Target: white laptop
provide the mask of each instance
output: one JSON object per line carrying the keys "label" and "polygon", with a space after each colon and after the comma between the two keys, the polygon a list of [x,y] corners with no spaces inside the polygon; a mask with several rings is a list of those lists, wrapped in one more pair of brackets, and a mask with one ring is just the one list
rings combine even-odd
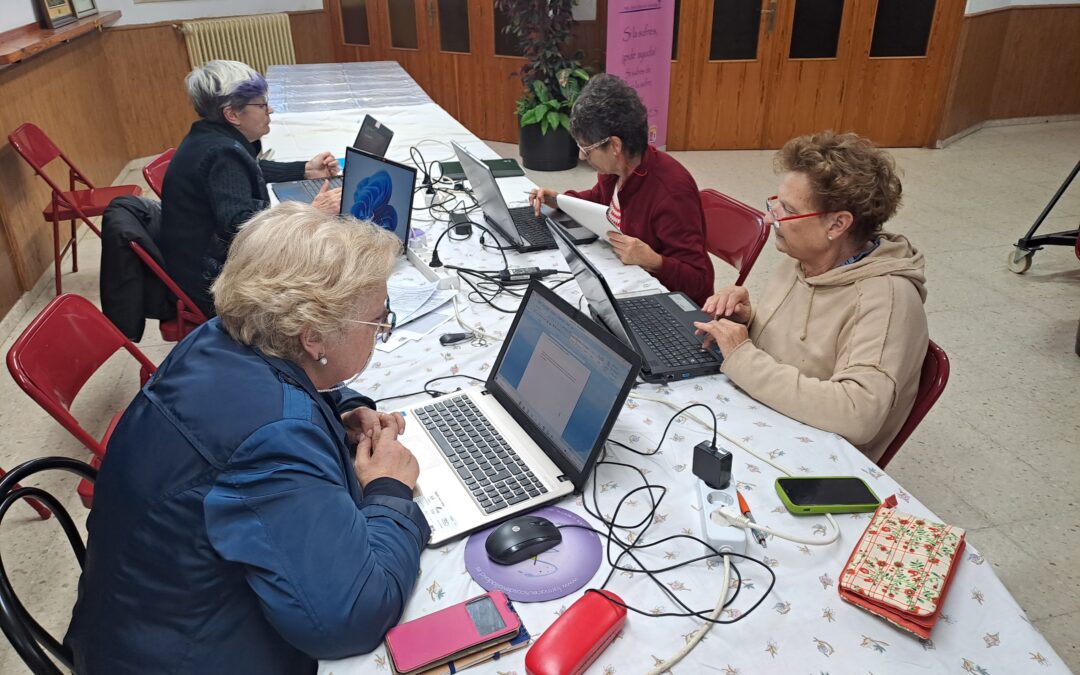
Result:
{"label": "white laptop", "polygon": [[592,232],[601,240],[607,242],[607,233],[612,232],[621,232],[618,228],[614,226],[610,220],[610,207],[602,204],[559,193],[557,200],[559,209],[570,216],[581,225]]}
{"label": "white laptop", "polygon": [[407,428],[399,440],[415,454],[421,468],[414,498],[424,512],[432,529],[431,547],[582,490],[640,369],[641,356],[535,280],[529,287],[483,389],[447,395],[404,410]]}

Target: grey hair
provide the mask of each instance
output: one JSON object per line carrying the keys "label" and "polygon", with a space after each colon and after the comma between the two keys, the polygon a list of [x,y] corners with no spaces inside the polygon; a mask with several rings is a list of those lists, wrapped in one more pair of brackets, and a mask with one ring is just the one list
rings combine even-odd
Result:
{"label": "grey hair", "polygon": [[619,137],[628,156],[637,157],[643,154],[648,145],[648,120],[646,108],[635,90],[618,77],[608,74],[600,74],[591,78],[584,87],[571,112],[570,121],[570,131],[580,145],[590,145],[612,136]]}
{"label": "grey hair", "polygon": [[364,221],[324,213],[306,204],[285,201],[259,213],[243,226],[232,242],[226,262],[212,286],[215,308],[224,328],[237,342],[257,348],[266,354],[299,362],[303,356],[300,333],[307,327],[328,341],[340,340],[351,320],[355,320],[360,300],[382,290],[401,251],[401,242],[393,233]]}
{"label": "grey hair", "polygon": [[257,71],[245,64],[237,61],[212,60],[196,68],[187,75],[185,82],[188,97],[195,110],[202,119],[214,122],[220,122],[224,120],[223,112],[225,108],[239,109],[254,99],[267,94],[268,86],[264,77]]}

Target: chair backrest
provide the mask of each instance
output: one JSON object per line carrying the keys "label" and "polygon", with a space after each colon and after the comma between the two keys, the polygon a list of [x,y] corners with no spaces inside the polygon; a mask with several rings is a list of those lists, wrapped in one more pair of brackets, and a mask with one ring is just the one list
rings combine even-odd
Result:
{"label": "chair backrest", "polygon": [[712,189],[701,190],[701,201],[705,216],[707,250],[734,267],[739,273],[736,285],[743,284],[769,236],[769,226],[765,223],[764,214],[760,211]]}
{"label": "chair backrest", "polygon": [[159,198],[162,196],[162,190],[164,177],[170,162],[176,150],[175,148],[170,148],[146,165],[143,170],[143,175],[147,183]]}
{"label": "chair backrest", "polygon": [[[73,655],[66,647],[47,632],[30,614],[14,592],[2,560],[0,558],[0,628],[28,667],[34,674],[61,675],[61,671],[45,651],[50,652],[69,672],[73,670]],[[63,505],[51,494],[37,487],[20,487],[18,484],[34,474],[50,470],[60,470],[70,472],[92,482],[96,479],[97,471],[83,462],[65,457],[43,457],[25,462],[12,470],[0,482],[0,524],[12,505],[23,498],[30,498],[39,502],[55,515],[64,532],[81,568],[85,565],[85,546],[77,527]]]}
{"label": "chair backrest", "polygon": [[[176,283],[154,258],[154,257],[135,241],[130,241],[129,245],[139,258],[168,289],[173,296],[177,298],[177,321],[189,324],[192,328],[206,322],[208,318],[202,311]],[[185,333],[177,339],[183,338],[187,331],[181,331]]]}
{"label": "chair backrest", "polygon": [[917,392],[913,406],[906,420],[877,463],[878,467],[884,469],[940,397],[948,382],[950,371],[949,359],[944,351],[930,339],[922,368]]}
{"label": "chair backrest", "polygon": [[8,136],[9,143],[31,166],[38,175],[43,178],[55,194],[65,191],[45,172],[44,167],[58,157],[65,163],[72,177],[72,184],[68,189],[74,189],[74,177],[89,187],[95,187],[85,176],[41,129],[32,123],[24,123]]}
{"label": "chair backrest", "polygon": [[64,294],[53,299],[18,337],[7,354],[7,365],[14,379],[24,391],[71,433],[98,456],[104,455],[104,448],[100,441],[87,432],[70,413],[70,406],[85,383],[116,351],[123,348],[140,364],[143,383],[156,369],[155,365],[91,303],[80,295]]}

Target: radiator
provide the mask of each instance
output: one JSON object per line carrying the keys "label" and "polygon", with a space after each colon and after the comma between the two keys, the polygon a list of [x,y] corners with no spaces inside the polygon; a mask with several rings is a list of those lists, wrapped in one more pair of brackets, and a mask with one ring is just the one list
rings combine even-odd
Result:
{"label": "radiator", "polygon": [[265,74],[270,65],[285,64],[296,64],[288,14],[283,13],[226,18],[186,21],[180,26],[186,42],[191,67],[195,68],[211,60],[220,59],[240,61]]}

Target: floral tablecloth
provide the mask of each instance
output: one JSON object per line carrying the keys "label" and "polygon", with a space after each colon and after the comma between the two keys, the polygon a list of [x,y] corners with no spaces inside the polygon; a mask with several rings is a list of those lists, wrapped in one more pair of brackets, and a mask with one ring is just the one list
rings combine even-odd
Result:
{"label": "floral tablecloth", "polygon": [[[672,670],[676,673],[718,672],[728,675],[759,673],[966,673],[999,675],[1069,672],[973,546],[967,548],[931,640],[921,641],[839,598],[837,580],[871,514],[837,516],[841,537],[837,543],[821,547],[798,545],[770,536],[766,550],[751,540],[747,552],[767,564],[776,575],[776,585],[758,609],[735,624],[715,626],[690,655]],[[734,454],[734,477],[758,521],[802,536],[824,539],[830,532],[823,517],[793,517],[785,511],[772,486],[781,471],[742,449],[740,445],[798,475],[852,475],[864,478],[881,498],[895,493],[900,510],[931,519],[935,517],[916,497],[918,486],[901,487],[842,438],[798,423],[752,400],[720,375],[664,386],[640,384],[634,394],[666,400],[678,408],[695,401],[707,404],[716,412],[720,432],[737,443],[722,441]],[[690,468],[692,446],[711,436],[709,428],[684,415],[674,422],[661,452],[646,458],[609,445],[608,459],[641,467],[650,482],[669,488],[644,542],[680,533],[701,535],[702,524],[695,477]],[[485,378],[498,352],[500,342],[442,347],[436,337],[453,323],[423,339],[376,355],[354,388],[377,399],[420,390],[433,377],[460,373]],[[686,618],[657,618],[630,613],[626,628],[590,669],[590,673],[642,673],[685,646],[702,622]],[[396,132],[388,157],[405,161],[410,145],[420,143],[428,161],[449,158],[446,142],[453,138],[484,158],[497,156],[436,104],[379,109],[380,119]],[[350,142],[364,111],[341,111],[277,114],[265,146],[275,148],[275,159],[299,159]],[[464,571],[464,539],[424,552],[415,592],[406,607],[404,620],[415,618],[484,592]],[[652,400],[629,398],[610,437],[641,450],[654,449],[674,409]],[[660,577],[670,590],[696,610],[711,610],[721,593],[722,565],[713,560],[679,568]],[[645,575],[620,571],[608,586],[631,605],[653,614],[680,610]],[[622,266],[604,243],[584,247],[618,294],[661,288],[655,280],[638,268]],[[622,496],[641,482],[629,469],[603,465],[594,477],[601,512],[609,516]],[[501,267],[501,257],[480,247],[477,235],[461,243],[445,239],[439,250],[442,261],[484,268]],[[735,562],[742,574],[738,599],[720,618],[740,618],[768,586],[769,575],[754,564]],[[370,654],[319,664],[319,675],[353,675],[392,672],[383,647]],[[556,601],[515,605],[530,633],[538,637],[582,591]],[[463,320],[500,336],[508,329],[513,316],[467,301],[464,289],[459,294]],[[684,540],[638,553],[645,565],[659,567],[703,555],[700,545]],[[525,675],[523,650],[496,661],[474,667],[469,672]],[[567,269],[557,251],[519,256],[507,251],[513,265]],[[498,180],[510,204],[522,203],[531,184],[525,177]],[[634,522],[649,511],[648,499],[641,493],[624,507],[620,522]],[[429,246],[442,227],[419,212],[413,225],[429,233],[415,244]],[[585,511],[579,495],[558,503],[600,527]],[[573,303],[580,303],[580,293],[572,281],[556,291]],[[386,403],[387,410],[425,399],[422,395]],[[642,540],[638,531],[616,529],[623,541]],[[605,561],[592,581],[599,585],[610,569]],[[465,380],[444,382],[434,387],[471,386]],[[497,301],[510,309],[517,301],[504,296]]]}

